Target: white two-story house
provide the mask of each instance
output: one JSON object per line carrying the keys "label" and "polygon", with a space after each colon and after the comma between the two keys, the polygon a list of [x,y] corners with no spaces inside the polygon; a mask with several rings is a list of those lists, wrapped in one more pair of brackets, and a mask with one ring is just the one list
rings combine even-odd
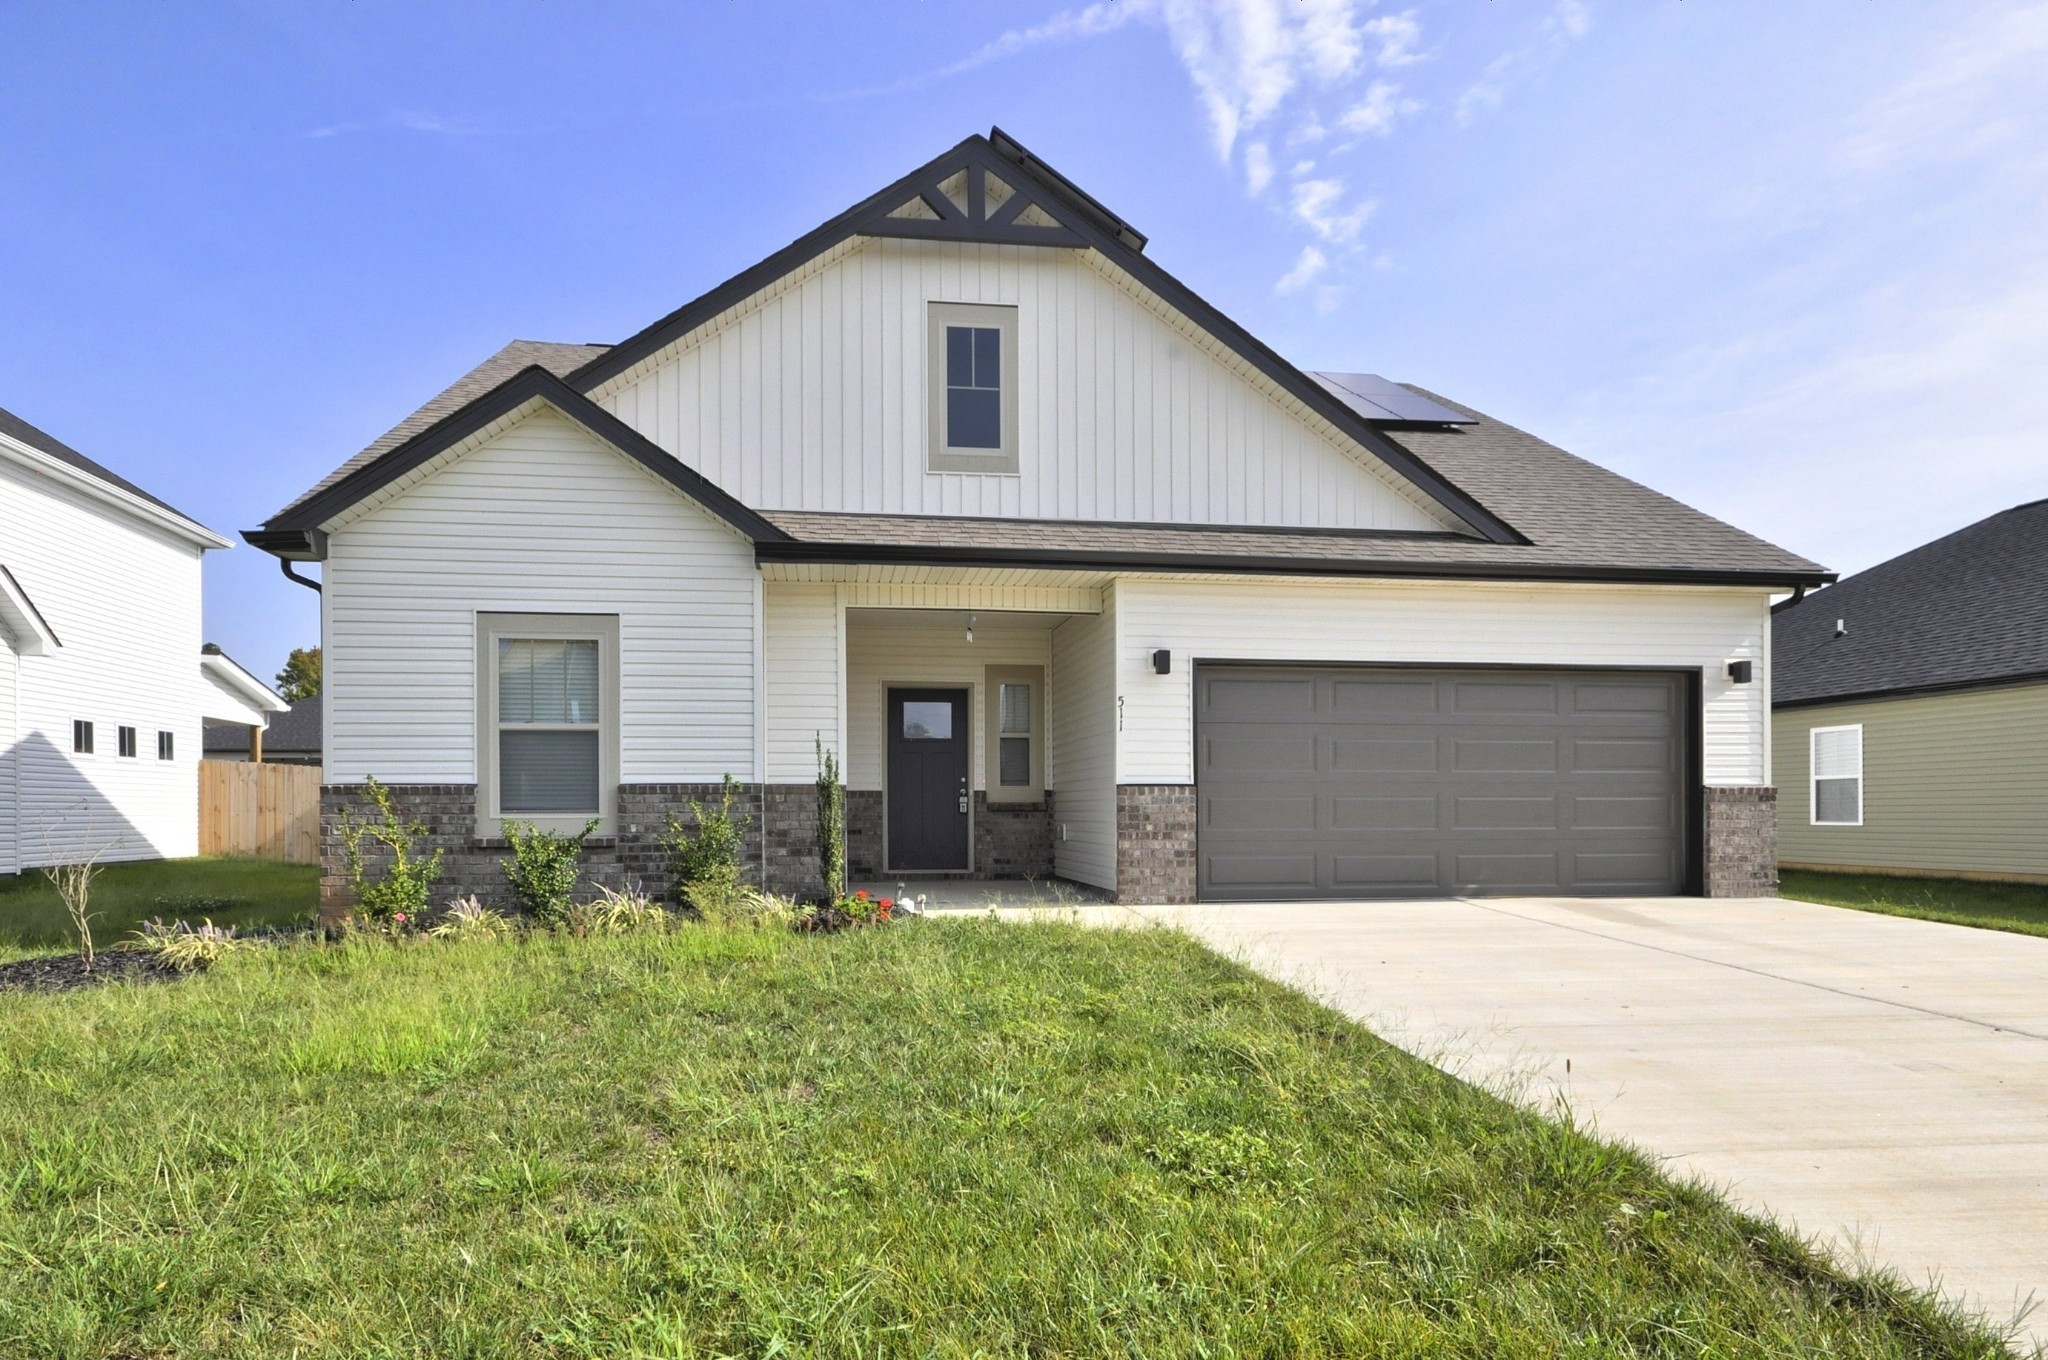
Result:
{"label": "white two-story house", "polygon": [[1772,594],[1831,579],[1822,568],[1459,404],[1370,375],[1308,371],[1282,358],[1155,263],[1138,231],[999,131],[966,141],[618,345],[510,344],[246,538],[289,561],[321,562],[328,810],[353,804],[370,775],[390,784],[449,854],[449,888],[496,889],[504,824],[599,825],[597,872],[653,876],[650,838],[664,813],[729,774],[746,786],[762,878],[785,891],[812,889],[817,746],[844,762],[854,874],[1055,875],[1133,900],[1356,898],[1483,893],[1758,893],[1774,885],[1767,604]]}
{"label": "white two-story house", "polygon": [[260,724],[285,705],[260,681],[202,642],[201,560],[203,552],[230,547],[229,541],[38,428],[0,409],[0,874],[85,858],[106,861],[190,856],[198,847],[198,768],[204,719]]}

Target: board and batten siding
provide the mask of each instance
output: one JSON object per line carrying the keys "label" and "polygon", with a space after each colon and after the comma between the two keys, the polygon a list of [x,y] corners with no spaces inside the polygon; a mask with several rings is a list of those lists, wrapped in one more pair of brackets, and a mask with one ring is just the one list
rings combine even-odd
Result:
{"label": "board and batten siding", "polygon": [[714,782],[727,772],[744,781],[755,780],[757,579],[750,544],[703,508],[555,412],[544,408],[331,533],[324,588],[326,776],[330,782],[471,783],[475,781],[476,614],[480,611],[618,614],[620,643],[620,777],[623,783]]}
{"label": "board and batten siding", "polygon": [[[1779,787],[1779,853],[1787,867],[2048,880],[2048,685],[2036,684],[1786,709],[1774,713],[1774,759]],[[1812,823],[1810,730],[1852,724],[1863,726],[1863,823],[1859,826],[1817,826]]]}
{"label": "board and batten siding", "polygon": [[[23,867],[93,856],[106,861],[190,856],[197,852],[197,771],[206,685],[201,676],[201,548],[195,543],[9,461],[0,461],[0,556],[62,645],[16,658],[15,839]],[[72,753],[73,719],[95,723],[95,753]],[[117,729],[125,725],[137,728],[137,756],[118,756]],[[176,760],[158,761],[155,734],[163,729],[175,733]]]}
{"label": "board and batten siding", "polygon": [[1116,888],[1117,862],[1116,801],[1116,603],[1113,591],[1100,614],[1067,618],[1054,629],[1051,640],[1053,674],[1057,677],[1054,703],[1048,707],[1052,747],[1046,780],[1055,797],[1055,870],[1063,878],[1110,890]]}
{"label": "board and batten siding", "polygon": [[[603,406],[749,505],[760,509],[1432,530],[1458,527],[1448,514],[1176,312],[1089,250],[859,238],[771,286],[593,393]],[[926,473],[929,302],[1000,304],[1018,308],[1020,475]]]}
{"label": "board and batten siding", "polygon": [[[1768,594],[1764,591],[1715,588],[1538,585],[1506,587],[1447,582],[1190,582],[1125,577],[1114,586],[1118,635],[1116,683],[1123,708],[1115,782],[1122,784],[1193,783],[1193,682],[1195,661],[1377,663],[1449,666],[1633,667],[1703,671],[1703,777],[1710,786],[1766,783]],[[1737,686],[1725,678],[1727,661],[1755,661],[1760,680]],[[1151,655],[1160,648],[1174,653],[1171,674],[1155,675]]]}

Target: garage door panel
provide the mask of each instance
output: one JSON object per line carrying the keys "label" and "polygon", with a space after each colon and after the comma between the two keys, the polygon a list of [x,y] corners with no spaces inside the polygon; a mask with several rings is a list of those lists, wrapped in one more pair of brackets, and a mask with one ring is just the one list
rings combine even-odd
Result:
{"label": "garage door panel", "polygon": [[1329,798],[1329,815],[1324,825],[1334,831],[1372,832],[1394,830],[1436,831],[1440,816],[1439,799],[1433,793],[1409,796],[1360,796],[1340,795]]}
{"label": "garage door panel", "polygon": [[1339,735],[1330,739],[1330,770],[1334,773],[1417,773],[1434,775],[1440,767],[1438,744],[1436,737],[1360,737]]}
{"label": "garage door panel", "polygon": [[1489,678],[1481,680],[1453,680],[1451,686],[1453,712],[1463,716],[1493,714],[1554,714],[1560,702],[1556,683],[1548,680],[1510,680]]}
{"label": "garage door panel", "polygon": [[1281,733],[1262,736],[1247,733],[1207,737],[1205,756],[1210,768],[1224,773],[1311,775],[1316,771],[1317,737],[1311,733]]}
{"label": "garage door panel", "polygon": [[1556,772],[1559,762],[1559,742],[1553,738],[1489,738],[1457,739],[1454,747],[1453,768],[1460,773],[1491,773]]}
{"label": "garage door panel", "polygon": [[1481,893],[1661,893],[1679,890],[1687,863],[1685,682],[1680,675],[1432,670],[1360,667],[1216,667],[1197,668],[1199,892],[1213,901]]}
{"label": "garage door panel", "polygon": [[1334,716],[1370,719],[1389,714],[1433,714],[1438,711],[1441,687],[1435,680],[1400,678],[1375,679],[1371,678],[1349,679],[1338,678],[1330,681],[1331,702],[1330,711]]}
{"label": "garage door panel", "polygon": [[1400,894],[1405,895],[1433,895],[1439,891],[1439,860],[1437,855],[1409,853],[1339,854],[1332,856],[1331,884],[1334,889],[1361,896]]}

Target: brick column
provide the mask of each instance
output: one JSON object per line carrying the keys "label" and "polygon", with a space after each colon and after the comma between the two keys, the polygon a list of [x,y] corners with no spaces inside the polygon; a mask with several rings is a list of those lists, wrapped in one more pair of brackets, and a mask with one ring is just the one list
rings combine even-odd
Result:
{"label": "brick column", "polygon": [[1190,903],[1197,897],[1196,841],[1197,795],[1193,785],[1118,785],[1117,790],[1117,901],[1127,903]]}
{"label": "brick column", "polygon": [[1772,787],[1708,787],[1704,788],[1703,811],[1704,857],[1702,895],[1713,898],[1775,896],[1777,891],[1777,790]]}

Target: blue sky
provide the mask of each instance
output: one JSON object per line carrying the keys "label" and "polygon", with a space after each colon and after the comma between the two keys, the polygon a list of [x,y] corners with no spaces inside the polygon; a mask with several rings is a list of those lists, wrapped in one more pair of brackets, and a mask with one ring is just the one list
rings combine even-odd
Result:
{"label": "blue sky", "polygon": [[[1938,7],[1845,0],[1511,0],[1365,4],[1346,0],[1113,0],[1092,5],[953,3],[782,4],[340,3],[37,6],[13,0],[0,20],[0,402],[224,532],[252,526],[507,339],[616,340],[965,136],[999,123],[1151,235],[1153,257],[1301,364],[1378,372],[1448,393],[1846,572],[2012,504],[2048,495],[2048,2],[1950,0]],[[314,598],[241,546],[207,564],[208,635],[263,674],[318,632]]]}

